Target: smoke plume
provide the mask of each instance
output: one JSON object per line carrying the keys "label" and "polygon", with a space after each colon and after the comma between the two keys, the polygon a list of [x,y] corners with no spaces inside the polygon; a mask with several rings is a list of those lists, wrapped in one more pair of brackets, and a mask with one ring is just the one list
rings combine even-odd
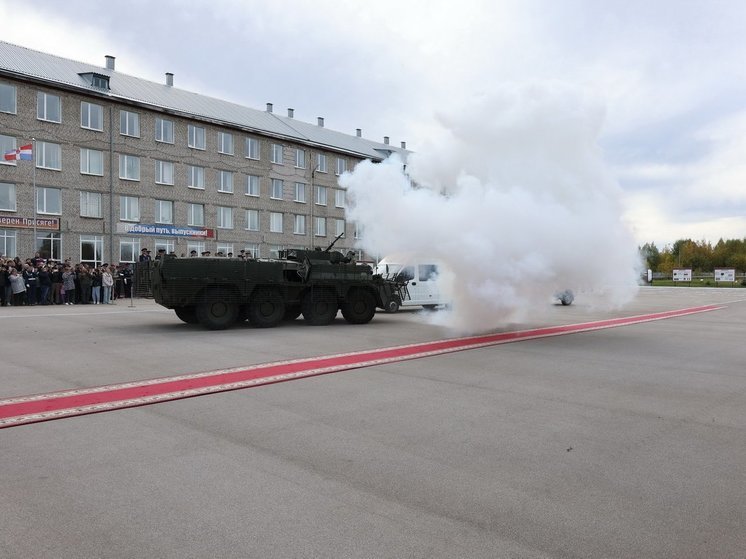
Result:
{"label": "smoke plume", "polygon": [[534,84],[508,87],[470,102],[468,108],[436,115],[437,132],[422,151],[412,154],[406,164],[396,155],[379,164],[362,162],[339,180],[348,190],[348,218],[357,222],[363,235],[358,244],[370,254],[382,257],[391,253],[411,253],[436,258],[448,265],[453,304],[450,313],[439,313],[438,321],[464,332],[480,331],[513,323],[539,320],[551,307],[553,293],[570,288],[576,293],[576,303],[613,308],[628,302],[636,291],[639,265],[637,246],[620,216],[619,188],[605,165],[597,143],[603,119],[602,106],[567,85]]}

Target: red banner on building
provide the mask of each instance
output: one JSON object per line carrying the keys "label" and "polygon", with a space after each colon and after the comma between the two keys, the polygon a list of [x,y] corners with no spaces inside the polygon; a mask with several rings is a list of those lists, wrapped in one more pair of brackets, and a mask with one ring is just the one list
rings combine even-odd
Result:
{"label": "red banner on building", "polygon": [[[0,227],[4,227],[28,229],[34,229],[34,218],[29,218],[13,216],[0,216]],[[36,230],[42,230],[59,231],[60,227],[60,218],[36,218]]]}

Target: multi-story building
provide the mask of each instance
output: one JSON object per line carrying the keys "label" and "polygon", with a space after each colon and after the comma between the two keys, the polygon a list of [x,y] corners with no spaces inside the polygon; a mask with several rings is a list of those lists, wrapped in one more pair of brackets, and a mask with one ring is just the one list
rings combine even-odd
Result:
{"label": "multi-story building", "polygon": [[[114,57],[107,56],[101,68],[0,41],[0,253],[7,256],[30,256],[39,250],[45,258],[97,264],[104,262],[135,262],[142,248],[187,254],[194,250],[237,254],[242,249],[256,257],[273,257],[281,248],[323,246],[344,232],[336,247],[350,249],[359,229],[345,219],[345,190],[338,185],[338,176],[363,160],[381,161],[396,151],[406,157],[405,143],[397,147],[364,139],[359,128],[353,136],[325,128],[321,117],[315,125],[295,119],[291,108],[285,117],[274,113],[270,103],[264,112],[173,87],[173,75],[168,72],[162,84],[116,72]],[[3,154],[32,144],[32,160],[5,160]]]}

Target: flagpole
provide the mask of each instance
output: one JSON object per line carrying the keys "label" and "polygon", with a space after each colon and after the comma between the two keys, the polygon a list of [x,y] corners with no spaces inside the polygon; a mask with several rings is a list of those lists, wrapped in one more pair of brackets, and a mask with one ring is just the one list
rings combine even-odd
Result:
{"label": "flagpole", "polygon": [[34,254],[33,257],[36,258],[37,226],[37,206],[36,175],[36,168],[35,161],[36,151],[35,138],[32,138],[32,154],[33,184],[33,205],[34,209],[33,224],[33,234],[32,249]]}

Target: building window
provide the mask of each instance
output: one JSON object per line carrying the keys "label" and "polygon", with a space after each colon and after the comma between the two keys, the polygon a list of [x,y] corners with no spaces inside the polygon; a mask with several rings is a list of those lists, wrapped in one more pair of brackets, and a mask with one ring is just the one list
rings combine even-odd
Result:
{"label": "building window", "polygon": [[120,196],[120,221],[132,221],[136,222],[140,220],[139,203],[139,198],[130,196]]}
{"label": "building window", "polygon": [[257,259],[255,258],[259,258],[259,244],[248,244],[243,247],[247,257]]}
{"label": "building window", "polygon": [[364,231],[363,226],[362,224],[356,222],[354,225],[354,230],[353,235],[354,239],[359,240],[363,238]]}
{"label": "building window", "polygon": [[317,153],[316,170],[319,172],[326,173],[327,171],[327,160],[326,155],[319,153],[318,155]]}
{"label": "building window", "polygon": [[221,229],[233,229],[233,209],[230,207],[226,207],[218,206],[217,209],[217,227]]}
{"label": "building window", "polygon": [[234,193],[233,180],[233,172],[229,171],[221,170],[218,173],[218,191],[225,193]]}
{"label": "building window", "polygon": [[191,255],[192,250],[196,251],[196,255],[200,255],[206,250],[204,242],[188,241],[187,244],[187,253]]}
{"label": "building window", "polygon": [[315,217],[315,235],[317,236],[326,237],[326,218],[322,217]]}
{"label": "building window", "polygon": [[173,224],[173,201],[165,200],[155,200],[155,222],[161,224]]}
{"label": "building window", "polygon": [[305,235],[306,231],[305,219],[306,215],[298,214],[294,216],[294,234]]}
{"label": "building window", "polygon": [[[10,151],[17,149],[17,141],[15,137],[0,134],[0,154],[4,154]],[[8,160],[4,159],[0,159],[0,164],[16,166],[16,159]]]}
{"label": "building window", "polygon": [[42,92],[37,92],[37,119],[50,122],[61,123],[61,100],[59,96],[49,94]]}
{"label": "building window", "polygon": [[296,147],[295,154],[295,168],[301,168],[305,169],[306,165],[305,150],[300,149]]}
{"label": "building window", "polygon": [[294,201],[302,203],[306,203],[306,187],[305,183],[299,182],[295,182],[295,194]]}
{"label": "building window", "polygon": [[216,248],[218,253],[222,252],[224,256],[228,257],[229,255],[233,258],[233,252],[234,248],[232,243],[217,243]]}
{"label": "building window", "polygon": [[140,252],[140,243],[139,239],[133,238],[122,238],[120,241],[119,262],[125,262],[134,263]]}
{"label": "building window", "polygon": [[196,204],[190,203],[188,206],[188,225],[193,226],[204,226],[204,205],[200,204]]}
{"label": "building window", "polygon": [[122,135],[140,138],[139,118],[139,114],[137,113],[124,110],[120,110],[120,134]]}
{"label": "building window", "polygon": [[[11,183],[0,182],[0,210],[5,211],[10,211],[15,212],[17,207],[16,202],[16,185]],[[9,254],[4,252],[3,254]]]}
{"label": "building window", "polygon": [[155,140],[158,142],[173,144],[174,142],[174,125],[173,121],[161,118],[156,118],[155,123]]}
{"label": "building window", "polygon": [[16,87],[8,83],[0,82],[0,112],[16,114],[17,110],[16,91]]}
{"label": "building window", "polygon": [[316,185],[316,199],[315,201],[316,205],[320,205],[325,206],[327,205],[327,187]]}
{"label": "building window", "polygon": [[174,162],[155,160],[155,181],[157,184],[174,185]]}
{"label": "building window", "polygon": [[229,133],[223,132],[218,132],[218,152],[224,154],[231,155],[235,154],[234,153],[233,135]]}
{"label": "building window", "polygon": [[345,192],[346,191],[337,189],[336,191],[335,189],[335,207],[340,208],[344,208],[345,206]]}
{"label": "building window", "polygon": [[283,233],[283,214],[276,212],[270,212],[270,231],[274,232]]}
{"label": "building window", "polygon": [[271,199],[283,199],[284,180],[279,179],[271,179]]}
{"label": "building window", "polygon": [[188,127],[188,147],[201,150],[206,150],[206,139],[205,128],[189,124]]}
{"label": "building window", "polygon": [[260,158],[259,140],[253,138],[247,137],[245,143],[245,157],[250,159],[259,160]]}
{"label": "building window", "polygon": [[271,146],[271,162],[277,164],[283,164],[283,147],[281,144],[277,144],[273,143]]}
{"label": "building window", "polygon": [[175,241],[168,239],[157,239],[154,243],[154,247],[156,252],[161,249],[165,250],[167,254],[175,253]]}
{"label": "building window", "polygon": [[62,255],[61,248],[61,233],[38,233],[37,238],[36,247],[43,259],[51,259],[59,261],[62,260],[61,255]]}
{"label": "building window", "polygon": [[336,161],[336,175],[340,175],[343,174],[346,170],[346,160],[341,158],[337,158]]}
{"label": "building window", "polygon": [[57,188],[37,187],[37,213],[46,214],[61,215],[62,211],[61,205],[62,201],[61,190]]}
{"label": "building window", "polygon": [[188,168],[188,179],[187,186],[190,188],[203,189],[205,188],[204,173],[204,168],[202,167],[189,165]]}
{"label": "building window", "polygon": [[103,256],[104,236],[97,236],[81,235],[80,240],[80,262],[94,266],[98,266],[103,264]]}
{"label": "building window", "polygon": [[58,144],[38,141],[36,144],[36,167],[39,168],[54,170],[61,170],[61,146]]}
{"label": "building window", "polygon": [[5,257],[12,258],[17,257],[17,235],[15,230],[4,229],[0,229],[0,251]]}
{"label": "building window", "polygon": [[81,104],[81,127],[92,130],[99,131],[103,131],[103,107],[99,105],[83,101]]}
{"label": "building window", "polygon": [[90,175],[103,176],[103,152],[87,148],[80,148],[80,173]]}
{"label": "building window", "polygon": [[80,216],[85,217],[98,218],[102,218],[102,194],[97,192],[90,192],[80,191]]}
{"label": "building window", "polygon": [[345,220],[343,219],[335,219],[335,236],[340,236],[344,237],[345,229]]}
{"label": "building window", "polygon": [[250,210],[246,210],[246,229],[253,231],[259,231],[259,214],[258,210],[248,209]]}
{"label": "building window", "polygon": [[248,196],[260,197],[260,177],[253,175],[248,175],[247,179],[246,194]]}
{"label": "building window", "polygon": [[121,154],[119,156],[119,178],[125,180],[140,181],[140,158],[136,156]]}

